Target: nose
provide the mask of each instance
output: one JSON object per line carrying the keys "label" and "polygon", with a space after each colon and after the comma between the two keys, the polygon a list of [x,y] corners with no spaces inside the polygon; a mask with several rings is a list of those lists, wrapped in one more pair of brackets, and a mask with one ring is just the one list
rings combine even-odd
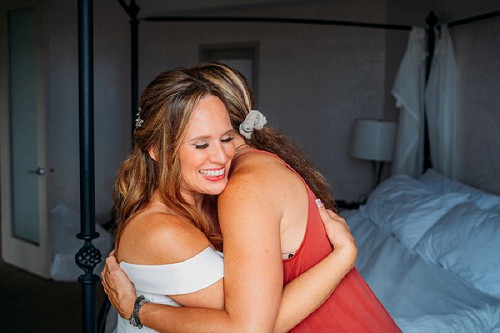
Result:
{"label": "nose", "polygon": [[211,161],[215,163],[225,164],[225,163],[233,157],[234,153],[232,155],[230,151],[234,151],[234,147],[229,147],[229,145],[223,145],[223,144],[219,142],[218,144],[212,146],[214,147],[211,156]]}

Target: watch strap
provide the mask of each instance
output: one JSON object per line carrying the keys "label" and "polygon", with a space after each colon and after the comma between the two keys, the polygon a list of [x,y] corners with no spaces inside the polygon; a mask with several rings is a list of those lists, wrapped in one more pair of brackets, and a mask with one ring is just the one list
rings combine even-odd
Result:
{"label": "watch strap", "polygon": [[139,312],[143,305],[149,302],[151,302],[142,295],[141,295],[136,298],[136,299],[134,303],[134,307],[133,312],[130,318],[129,319],[129,323],[133,326],[142,329],[143,326],[139,318]]}

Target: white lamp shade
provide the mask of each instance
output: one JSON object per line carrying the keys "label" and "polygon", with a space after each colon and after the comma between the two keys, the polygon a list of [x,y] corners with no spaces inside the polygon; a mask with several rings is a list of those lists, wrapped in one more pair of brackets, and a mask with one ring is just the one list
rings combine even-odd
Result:
{"label": "white lamp shade", "polygon": [[376,161],[392,161],[394,144],[396,132],[396,123],[387,121],[368,119],[356,119],[353,127],[350,155],[355,158]]}

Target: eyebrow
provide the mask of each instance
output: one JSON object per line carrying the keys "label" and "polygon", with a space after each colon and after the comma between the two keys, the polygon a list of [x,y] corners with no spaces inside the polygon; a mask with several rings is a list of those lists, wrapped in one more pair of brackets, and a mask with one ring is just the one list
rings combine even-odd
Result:
{"label": "eyebrow", "polygon": [[[192,143],[190,142],[192,142],[200,140],[204,140],[209,139],[212,137],[210,136],[199,136],[194,138],[193,138],[186,142]],[[222,134],[222,136],[226,135],[233,134],[235,133],[234,129],[230,129]]]}

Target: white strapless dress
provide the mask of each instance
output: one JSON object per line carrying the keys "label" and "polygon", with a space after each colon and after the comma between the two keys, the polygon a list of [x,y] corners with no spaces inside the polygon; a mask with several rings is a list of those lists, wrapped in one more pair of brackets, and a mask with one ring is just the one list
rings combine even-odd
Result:
{"label": "white strapless dress", "polygon": [[[222,253],[208,247],[201,252],[185,261],[173,264],[159,265],[140,265],[121,262],[120,266],[126,273],[135,286],[137,295],[144,295],[144,297],[154,303],[164,304],[179,307],[180,305],[166,295],[175,295],[191,293],[205,288],[223,278],[223,257]],[[156,332],[156,331],[146,327],[139,329],[130,325],[127,319],[124,319],[118,316],[118,320],[115,332],[119,333],[140,332]]]}

